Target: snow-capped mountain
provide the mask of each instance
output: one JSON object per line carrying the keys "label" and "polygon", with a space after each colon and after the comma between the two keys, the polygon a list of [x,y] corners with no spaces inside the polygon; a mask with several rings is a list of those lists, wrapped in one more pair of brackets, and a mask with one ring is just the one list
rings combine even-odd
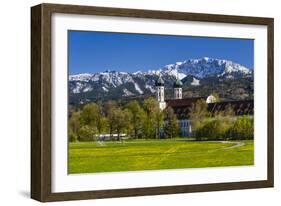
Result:
{"label": "snow-capped mountain", "polygon": [[[87,73],[74,75],[69,75],[69,90],[72,95],[84,93],[91,93],[91,95],[114,95],[117,93],[122,94],[122,96],[133,96],[147,94],[151,94],[155,92],[154,82],[160,74],[164,80],[167,87],[171,87],[176,78],[181,79],[185,84],[189,84],[191,86],[196,86],[200,85],[201,81],[206,78],[225,79],[234,79],[247,77],[251,77],[253,73],[253,70],[231,61],[205,57],[200,59],[190,59],[182,62],[178,62],[174,64],[170,64],[158,69],[145,71],[140,71],[132,73],[113,71],[107,71],[91,74]],[[191,82],[187,81],[188,77],[192,77]]]}
{"label": "snow-capped mountain", "polygon": [[212,77],[216,76],[217,77],[243,77],[247,75],[251,75],[252,74],[252,70],[232,61],[203,57],[205,58],[197,59],[190,59],[182,62],[178,62],[175,64],[168,65],[164,67],[163,72],[168,73],[175,75],[178,71],[179,77],[180,79],[184,78],[186,75],[190,75],[199,78]]}

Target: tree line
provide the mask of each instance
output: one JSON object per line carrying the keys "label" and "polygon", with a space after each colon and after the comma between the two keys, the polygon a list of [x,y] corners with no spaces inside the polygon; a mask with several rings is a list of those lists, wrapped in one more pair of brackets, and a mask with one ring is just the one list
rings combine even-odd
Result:
{"label": "tree line", "polygon": [[213,113],[213,114],[208,111],[208,106],[204,100],[198,100],[191,108],[189,115],[191,120],[192,128],[192,134],[198,141],[205,140],[239,140],[254,139],[254,120],[252,116],[246,115],[236,117],[233,108],[229,104],[224,110],[217,112]]}
{"label": "tree line", "polygon": [[[122,140],[122,135],[125,134],[127,138],[140,139],[149,139],[172,138],[180,136],[180,129],[177,117],[173,109],[169,107],[162,111],[160,109],[157,101],[153,97],[145,99],[141,104],[137,101],[131,101],[124,105],[119,104],[115,101],[109,101],[103,104],[99,103],[90,103],[85,105],[80,109],[71,113],[69,119],[68,135],[70,141],[91,141],[100,139],[105,134],[109,135],[110,139]],[[205,100],[198,100],[190,109],[186,117],[191,120],[192,137],[199,141],[204,140],[231,140],[254,139],[254,122],[252,117],[248,116],[235,117],[234,111],[230,105],[223,110],[218,112],[212,113],[208,112],[208,106]]]}
{"label": "tree line", "polygon": [[[172,138],[178,136],[179,132],[179,127],[177,117],[174,112],[173,109],[169,108],[163,111],[159,110],[158,102],[153,98],[147,98],[141,103],[135,101],[131,101],[123,106],[114,101],[109,101],[103,104],[99,103],[90,103],[85,105],[79,110],[71,113],[69,118],[68,125],[69,123],[68,132],[70,141],[89,141],[96,140],[105,134],[109,134],[110,139],[122,140],[121,135],[125,133],[127,137],[138,139],[145,139]],[[165,118],[165,124],[163,123]]]}

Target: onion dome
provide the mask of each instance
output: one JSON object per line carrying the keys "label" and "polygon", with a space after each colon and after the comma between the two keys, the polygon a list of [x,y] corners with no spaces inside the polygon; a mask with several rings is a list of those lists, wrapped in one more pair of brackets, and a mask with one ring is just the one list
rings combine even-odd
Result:
{"label": "onion dome", "polygon": [[156,82],[155,81],[155,86],[164,86],[164,82],[162,78],[160,76]]}
{"label": "onion dome", "polygon": [[184,85],[183,84],[178,78],[177,80],[174,84],[173,87],[176,88],[180,88]]}

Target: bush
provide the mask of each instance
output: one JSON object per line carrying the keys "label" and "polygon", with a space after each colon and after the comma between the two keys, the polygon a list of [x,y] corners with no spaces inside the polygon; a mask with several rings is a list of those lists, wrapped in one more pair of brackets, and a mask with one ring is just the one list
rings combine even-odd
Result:
{"label": "bush", "polygon": [[71,130],[70,129],[68,133],[69,141],[72,142],[77,142],[78,141],[78,137],[76,133],[75,133]]}
{"label": "bush", "polygon": [[254,137],[254,123],[253,118],[252,118],[248,116],[244,116],[242,117],[238,117],[231,128],[229,129],[228,134],[230,138],[234,140],[238,140],[253,139]]}
{"label": "bush", "polygon": [[79,141],[91,141],[95,140],[95,136],[96,132],[95,129],[94,129],[87,125],[86,125],[82,127],[81,127],[78,132],[78,137]]}
{"label": "bush", "polygon": [[209,119],[205,120],[199,128],[195,131],[195,135],[197,140],[201,140],[205,139],[210,140],[218,140],[225,139],[227,138],[226,133],[229,130],[230,126],[230,121],[225,120],[227,119],[217,118],[212,118],[214,119]]}

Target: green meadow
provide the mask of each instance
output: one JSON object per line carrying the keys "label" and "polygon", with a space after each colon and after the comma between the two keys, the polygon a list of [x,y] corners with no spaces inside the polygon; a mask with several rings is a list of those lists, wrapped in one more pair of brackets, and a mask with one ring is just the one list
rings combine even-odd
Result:
{"label": "green meadow", "polygon": [[90,142],[73,142],[69,143],[69,155],[68,168],[69,174],[105,172],[135,171],[146,170],[175,169],[186,168],[223,167],[230,166],[254,165],[254,147],[253,140],[231,141],[212,141],[208,142],[204,141],[188,141],[184,139],[173,139],[171,140],[133,140],[121,141],[106,141],[100,142],[96,141]]}

